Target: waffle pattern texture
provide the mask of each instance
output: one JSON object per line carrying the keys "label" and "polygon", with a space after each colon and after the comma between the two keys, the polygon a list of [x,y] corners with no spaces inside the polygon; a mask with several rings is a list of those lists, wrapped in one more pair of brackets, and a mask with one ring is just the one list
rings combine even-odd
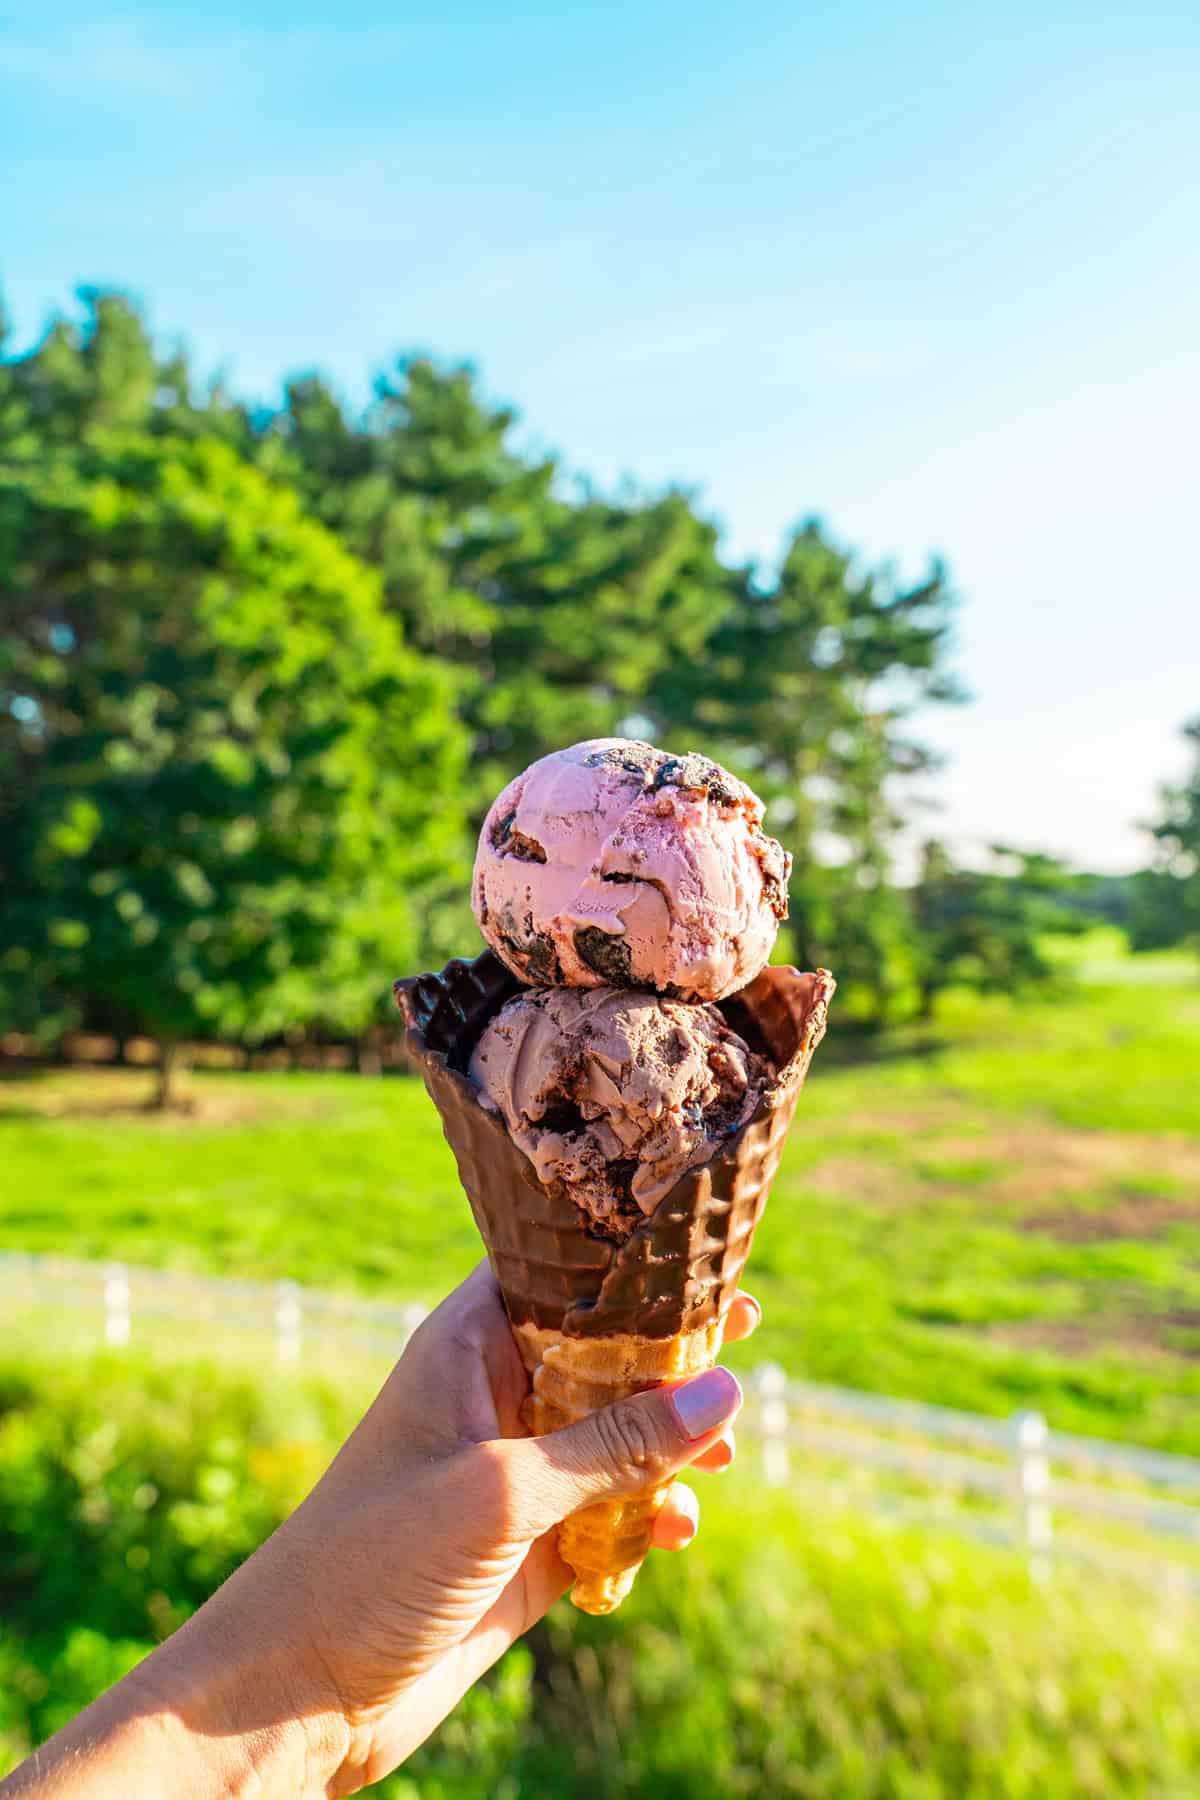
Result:
{"label": "waffle pattern texture", "polygon": [[[531,1383],[524,1422],[540,1436],[664,1380],[679,1380],[712,1366],[719,1352],[725,1316],[738,1284],[813,1054],[821,1039],[835,983],[826,970],[804,975],[791,968],[767,968],[745,989],[720,1004],[727,1021],[776,1070],[754,1113],[709,1162],[684,1174],[651,1214],[620,1245],[592,1232],[562,1184],[543,1186],[498,1115],[485,1109],[465,1070],[486,1022],[521,986],[490,950],[473,961],[453,960],[443,970],[396,983],[396,997],[407,1021],[406,1046],[435,1101],[480,1233],[485,1243]],[[670,1484],[640,1495],[583,1508],[560,1527],[559,1550],[577,1577],[571,1599],[587,1612],[607,1613],[620,1604],[649,1548],[654,1524]]]}

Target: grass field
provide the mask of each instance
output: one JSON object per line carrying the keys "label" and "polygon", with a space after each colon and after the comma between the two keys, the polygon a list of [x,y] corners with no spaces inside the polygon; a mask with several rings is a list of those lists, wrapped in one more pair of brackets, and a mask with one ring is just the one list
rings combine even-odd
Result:
{"label": "grass field", "polygon": [[[686,1557],[651,1556],[628,1603],[613,1618],[591,1619],[561,1605],[505,1658],[403,1772],[372,1791],[389,1800],[676,1800],[790,1796],[812,1800],[1194,1800],[1200,1768],[1200,1720],[1193,1705],[1200,1613],[1133,1584],[1111,1583],[1060,1564],[1052,1583],[1035,1582],[1013,1552],[858,1513],[844,1491],[827,1490],[816,1505],[800,1494],[763,1491],[746,1466],[702,1485],[704,1530]],[[67,1359],[0,1362],[0,1542],[5,1629],[0,1632],[0,1775],[191,1612],[302,1496],[353,1416],[357,1399],[331,1380],[148,1366],[131,1355]]]}
{"label": "grass field", "polygon": [[[891,1039],[870,1061],[851,1061],[834,1028],[810,1079],[751,1265],[749,1284],[766,1305],[766,1321],[753,1346],[730,1361],[773,1357],[798,1374],[1000,1413],[1035,1403],[1057,1424],[1200,1453],[1200,985],[1185,960],[1123,958],[1103,943],[1075,991],[1029,1004],[950,996],[933,1029]],[[418,1082],[339,1076],[196,1075],[192,1115],[156,1118],[142,1110],[148,1076],[116,1069],[0,1081],[0,1246],[186,1266],[433,1300],[466,1271],[480,1250],[432,1109]]]}

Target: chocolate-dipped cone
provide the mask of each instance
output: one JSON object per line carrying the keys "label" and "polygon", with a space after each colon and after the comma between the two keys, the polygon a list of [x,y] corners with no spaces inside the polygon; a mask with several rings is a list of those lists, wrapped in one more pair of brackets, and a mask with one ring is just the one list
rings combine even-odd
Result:
{"label": "chocolate-dipped cone", "polygon": [[[435,1101],[533,1385],[526,1421],[539,1435],[660,1380],[692,1374],[716,1360],[726,1313],[738,1283],[835,986],[830,974],[769,967],[741,992],[719,1004],[727,1021],[776,1071],[753,1114],[709,1162],[684,1174],[651,1214],[620,1245],[589,1231],[586,1218],[561,1184],[543,1185],[498,1115],[485,1109],[466,1072],[471,1053],[487,1021],[522,987],[489,950],[472,962],[453,960],[442,971],[395,983],[407,1024],[406,1045]],[[572,1598],[587,1611],[611,1611],[627,1591],[646,1552],[665,1488],[635,1500],[588,1508],[563,1525],[559,1548],[579,1577]]]}

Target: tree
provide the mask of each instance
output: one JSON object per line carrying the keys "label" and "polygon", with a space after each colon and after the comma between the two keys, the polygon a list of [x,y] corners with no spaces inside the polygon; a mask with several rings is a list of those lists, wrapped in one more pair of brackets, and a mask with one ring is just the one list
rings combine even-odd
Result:
{"label": "tree", "polygon": [[293,383],[262,454],[287,457],[313,508],[383,574],[385,595],[416,642],[454,664],[460,715],[472,733],[475,816],[513,770],[566,740],[631,728],[682,748],[700,745],[734,766],[764,792],[775,827],[796,853],[792,936],[798,956],[835,962],[843,979],[843,1011],[867,1018],[882,1017],[914,989],[915,961],[911,915],[890,879],[897,779],[929,767],[930,757],[903,729],[912,707],[955,697],[944,671],[950,598],[942,569],[908,589],[877,573],[860,574],[814,523],[796,533],[777,579],[766,587],[719,556],[717,533],[683,493],[605,499],[584,491],[568,499],[555,461],[518,453],[511,410],[487,406],[467,369],[445,370],[416,358],[382,381],[366,418],[355,424],[319,379]]}
{"label": "tree", "polygon": [[[914,1002],[921,956],[910,905],[893,883],[892,859],[906,780],[931,766],[930,754],[909,735],[913,709],[956,697],[946,673],[951,599],[943,569],[908,587],[881,571],[864,571],[813,522],[795,532],[779,572],[768,581],[721,558],[717,531],[684,493],[600,495],[567,479],[558,459],[521,447],[514,411],[487,402],[473,373],[418,357],[397,362],[359,415],[315,374],[293,379],[276,414],[240,408],[214,387],[198,392],[181,357],[158,356],[137,313],[122,296],[85,292],[82,322],[55,326],[36,355],[8,368],[13,418],[36,437],[37,456],[68,455],[88,432],[136,434],[172,445],[217,437],[254,463],[272,488],[298,491],[303,509],[376,573],[382,602],[414,649],[437,662],[471,747],[458,807],[477,821],[500,784],[527,761],[571,739],[622,730],[712,752],[748,778],[769,803],[768,823],[796,854],[789,948],[801,960],[832,962],[842,980],[841,1015],[876,1021]],[[427,945],[465,945],[469,929],[464,884],[454,858],[422,888]],[[26,634],[44,645],[54,625],[47,584],[25,584]]]}
{"label": "tree", "polygon": [[938,993],[957,985],[987,992],[1013,992],[1048,979],[1054,968],[1044,953],[1044,940],[1048,934],[1086,930],[1090,920],[1070,903],[1074,879],[1055,858],[993,846],[993,866],[983,872],[956,867],[940,842],[925,844],[920,878],[911,897],[917,933],[918,973],[922,1016],[930,1016]]}
{"label": "tree", "polygon": [[646,695],[671,660],[700,653],[713,618],[726,604],[728,579],[718,557],[716,533],[678,492],[650,499],[605,500],[583,491],[568,499],[554,458],[522,455],[513,445],[514,412],[486,404],[469,369],[444,369],[422,358],[406,360],[378,384],[374,403],[360,422],[351,422],[328,387],[314,376],[292,383],[262,453],[290,469],[315,509],[359,555],[380,569],[386,599],[414,643],[454,665],[460,714],[472,735],[473,802],[477,816],[516,768],[572,739],[613,732],[628,715],[644,711]]}
{"label": "tree", "polygon": [[255,1039],[304,1022],[352,1032],[366,1023],[392,975],[436,948],[439,926],[424,904],[449,870],[466,883],[461,785],[464,740],[450,713],[450,684],[437,666],[407,647],[380,600],[378,578],[303,512],[297,497],[216,440],[157,437],[85,421],[77,443],[11,441],[0,462],[0,596],[5,628],[0,683],[0,962],[13,1017],[56,1002],[117,1029],[149,1029],[162,1042],[165,1098],[175,1045],[192,1035]]}
{"label": "tree", "polygon": [[1151,829],[1159,848],[1158,866],[1140,878],[1135,894],[1132,934],[1135,948],[1153,948],[1190,941],[1200,950],[1200,715],[1182,728],[1191,753],[1192,765],[1181,782],[1161,788],[1161,817]]}
{"label": "tree", "polygon": [[653,688],[650,708],[672,738],[690,734],[752,781],[768,804],[768,822],[794,851],[791,936],[795,954],[807,963],[830,963],[843,983],[839,1004],[845,1015],[866,1019],[885,1018],[911,989],[915,971],[911,919],[892,882],[891,857],[900,818],[896,803],[897,783],[930,767],[932,757],[907,733],[906,720],[916,706],[958,697],[944,667],[950,627],[950,593],[940,565],[915,587],[898,587],[885,573],[856,571],[851,558],[811,522],[795,533],[774,583],[759,586],[748,571],[730,571],[728,603],[712,615],[705,644],[695,657],[672,659]]}

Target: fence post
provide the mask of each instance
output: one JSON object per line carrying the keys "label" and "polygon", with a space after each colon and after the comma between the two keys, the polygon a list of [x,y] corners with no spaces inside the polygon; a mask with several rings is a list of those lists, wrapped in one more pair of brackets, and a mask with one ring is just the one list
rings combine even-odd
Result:
{"label": "fence post", "polygon": [[1049,1496],[1051,1481],[1049,1450],[1049,1428],[1043,1415],[1035,1410],[1016,1415],[1016,1470],[1021,1534],[1031,1573],[1038,1580],[1044,1580],[1049,1573],[1053,1526]]}
{"label": "fence post", "polygon": [[763,1477],[766,1484],[781,1486],[787,1483],[789,1474],[787,1380],[784,1370],[777,1365],[768,1363],[761,1366],[756,1372],[755,1380],[760,1398],[759,1422],[762,1439],[762,1459]]}
{"label": "fence post", "polygon": [[276,1290],[275,1321],[278,1361],[293,1362],[299,1360],[302,1343],[302,1313],[300,1289],[294,1281],[285,1280],[278,1283]]}
{"label": "fence post", "polygon": [[105,1312],[104,1338],[107,1345],[113,1347],[123,1347],[129,1344],[131,1336],[131,1296],[128,1272],[122,1264],[113,1264],[108,1267],[104,1283],[103,1295]]}

